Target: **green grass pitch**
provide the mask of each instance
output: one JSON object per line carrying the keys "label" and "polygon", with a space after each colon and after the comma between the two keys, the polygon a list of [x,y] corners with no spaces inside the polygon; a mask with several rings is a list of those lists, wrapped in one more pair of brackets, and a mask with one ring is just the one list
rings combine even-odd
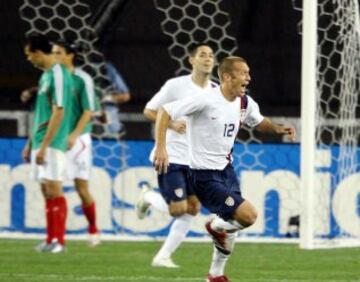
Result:
{"label": "green grass pitch", "polygon": [[[166,282],[179,281],[188,282],[203,281],[208,271],[212,250],[211,243],[184,243],[173,257],[174,261],[182,267],[177,269],[154,268],[150,266],[151,259],[160,246],[160,242],[106,242],[95,248],[88,247],[85,242],[77,241],[69,241],[67,252],[62,254],[35,253],[34,246],[39,242],[31,240],[9,240],[1,239],[0,244],[0,281],[6,282],[13,281],[39,282],[44,281],[112,281],[126,282],[131,281],[146,282],[151,281]],[[298,281],[360,281],[360,248],[321,250],[300,250],[296,245],[280,244],[248,244],[238,243],[233,254],[228,263],[226,273],[233,282],[240,281],[250,282],[255,281],[273,282]]]}

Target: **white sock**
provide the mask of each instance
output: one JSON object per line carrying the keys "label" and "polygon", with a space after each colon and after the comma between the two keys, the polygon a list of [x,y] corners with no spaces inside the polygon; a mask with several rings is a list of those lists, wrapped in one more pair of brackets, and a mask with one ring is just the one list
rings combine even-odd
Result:
{"label": "white sock", "polygon": [[174,221],[170,228],[169,234],[168,235],[166,239],[161,248],[157,254],[156,257],[170,257],[180,245],[185,238],[190,228],[191,222],[194,217],[195,216],[193,216],[189,214],[184,214],[184,215],[177,217]]}
{"label": "white sock", "polygon": [[163,198],[160,193],[156,192],[151,190],[152,191],[147,191],[144,195],[144,200],[149,203],[155,208],[160,211],[163,212],[167,213],[168,211],[168,206],[164,199]]}
{"label": "white sock", "polygon": [[226,230],[224,231],[232,230],[230,231],[236,230],[240,230],[245,228],[240,224],[234,220],[229,221],[225,221],[219,217],[216,217],[211,223],[211,228],[213,228],[215,230]]}
{"label": "white sock", "polygon": [[[230,255],[226,255],[222,253],[215,247],[214,247],[212,260],[209,272],[209,274],[216,277],[216,276],[220,276],[224,275],[224,272],[226,264],[231,254]],[[231,252],[233,249],[235,244],[235,240],[238,232],[234,232],[229,234],[229,239],[231,243],[230,248]]]}

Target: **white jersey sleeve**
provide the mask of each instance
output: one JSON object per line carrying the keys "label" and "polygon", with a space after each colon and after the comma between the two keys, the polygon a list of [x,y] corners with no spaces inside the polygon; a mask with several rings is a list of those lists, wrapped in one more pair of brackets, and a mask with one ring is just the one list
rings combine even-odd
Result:
{"label": "white jersey sleeve", "polygon": [[172,120],[176,120],[181,117],[190,115],[196,112],[202,111],[206,106],[207,105],[206,98],[205,100],[203,94],[198,94],[183,99],[166,104],[163,107],[167,113],[168,113]]}
{"label": "white jersey sleeve", "polygon": [[258,104],[254,101],[251,97],[247,96],[248,100],[248,104],[245,119],[243,120],[243,124],[244,123],[251,127],[254,127],[261,123],[263,121],[264,117],[261,115]]}
{"label": "white jersey sleeve", "polygon": [[159,108],[163,105],[172,101],[173,100],[170,89],[171,89],[169,81],[168,82],[164,84],[162,88],[158,91],[146,105],[145,108],[148,109],[155,111],[159,110]]}

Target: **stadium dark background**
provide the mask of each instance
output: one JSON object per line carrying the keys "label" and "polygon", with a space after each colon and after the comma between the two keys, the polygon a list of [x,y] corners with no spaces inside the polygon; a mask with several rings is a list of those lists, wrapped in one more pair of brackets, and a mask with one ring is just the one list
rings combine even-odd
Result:
{"label": "stadium dark background", "polygon": [[[247,59],[251,68],[252,81],[251,86],[251,94],[260,104],[263,114],[273,116],[291,116],[295,117],[300,115],[300,94],[301,38],[298,31],[299,12],[293,9],[291,0],[281,1],[227,0],[222,2],[222,8],[230,14],[232,22],[230,34],[236,37],[239,49],[238,54]],[[107,58],[115,64],[122,74],[131,89],[132,99],[130,103],[123,106],[121,112],[141,112],[145,104],[167,79],[173,76],[178,66],[176,62],[169,57],[168,47],[171,43],[171,38],[162,33],[160,25],[163,15],[154,7],[154,1],[132,0],[127,3],[122,12],[116,15],[101,41],[106,50]],[[40,72],[35,70],[26,60],[23,53],[24,34],[27,26],[20,18],[18,9],[24,1],[20,0],[4,1],[0,1],[0,52],[1,56],[0,63],[0,110],[21,110],[26,108],[20,101],[19,96],[22,89],[35,85],[39,76]],[[91,10],[95,13],[103,1],[87,0]]]}

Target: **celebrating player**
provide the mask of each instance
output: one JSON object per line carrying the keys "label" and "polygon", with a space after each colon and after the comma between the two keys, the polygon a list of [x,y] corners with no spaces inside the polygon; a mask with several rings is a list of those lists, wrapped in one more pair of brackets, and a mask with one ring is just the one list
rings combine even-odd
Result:
{"label": "celebrating player", "polygon": [[194,190],[202,205],[213,213],[218,214],[217,218],[206,223],[206,228],[213,240],[215,248],[209,273],[206,281],[213,282],[225,282],[230,280],[224,275],[225,265],[233,249],[237,231],[250,226],[256,221],[257,213],[251,203],[243,198],[240,191],[238,179],[230,161],[229,155],[233,146],[240,125],[244,123],[261,131],[283,135],[289,135],[293,140],[295,132],[292,127],[276,125],[260,114],[258,104],[246,94],[246,89],[251,80],[249,67],[246,61],[240,57],[227,57],[221,61],[218,72],[221,83],[220,87],[211,90],[206,99],[200,94],[167,104],[159,110],[156,123],[156,132],[155,167],[158,172],[167,174],[171,168],[167,151],[166,134],[170,120],[176,120],[180,117],[187,116],[188,120],[187,124],[188,140],[190,158],[191,180],[194,185]]}

